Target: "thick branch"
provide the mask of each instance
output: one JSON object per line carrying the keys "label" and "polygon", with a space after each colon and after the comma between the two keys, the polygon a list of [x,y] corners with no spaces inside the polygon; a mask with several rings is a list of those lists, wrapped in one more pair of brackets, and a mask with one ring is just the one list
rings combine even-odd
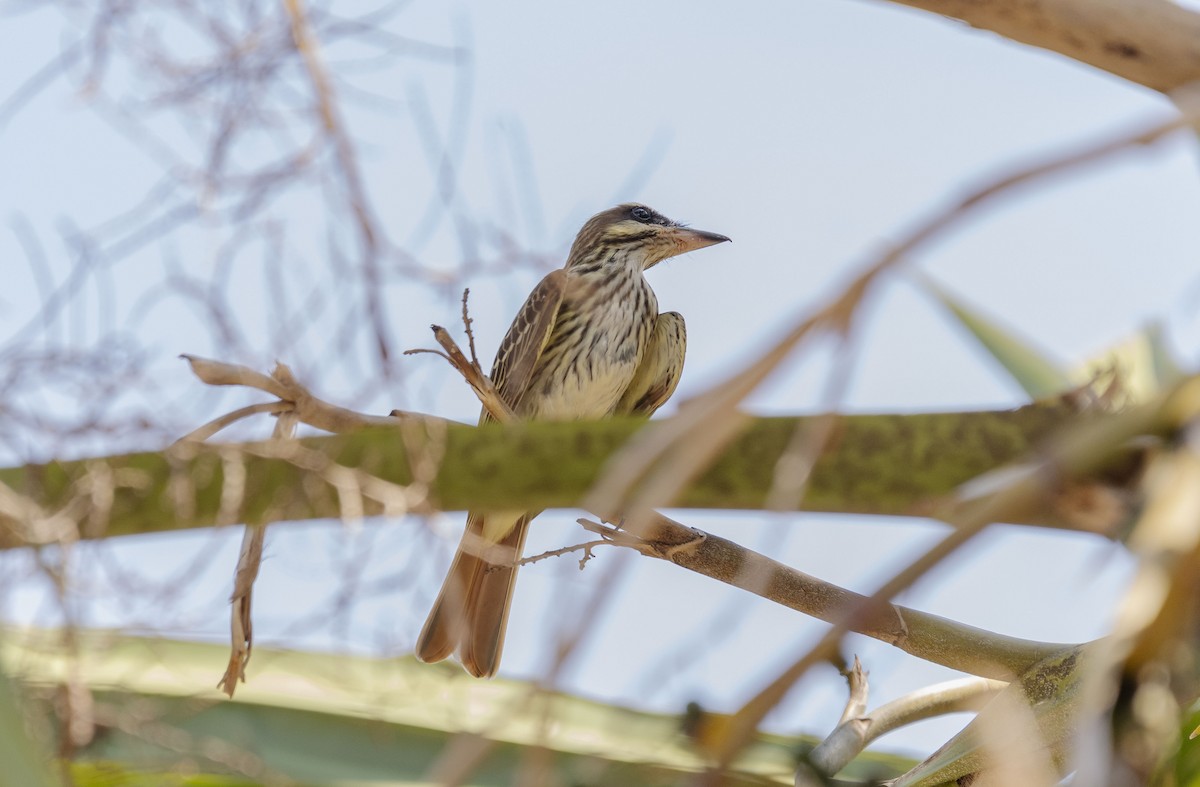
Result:
{"label": "thick branch", "polygon": [[1200,79],[1200,15],[1166,0],[894,0],[894,2],[962,20],[974,27],[994,32],[1015,41],[1059,53],[1136,83],[1165,93]]}
{"label": "thick branch", "polygon": [[[314,483],[310,470],[330,461],[401,486],[414,482],[413,466],[430,485],[423,501],[425,510],[503,510],[573,507],[586,495],[608,460],[645,422],[633,419],[572,423],[529,423],[475,427],[436,420],[412,419],[401,426],[299,440],[292,455],[262,443],[241,445],[182,444],[165,451],[0,469],[0,483],[40,509],[0,504],[0,548],[43,539],[28,535],[31,520],[88,505],[95,472],[101,472],[115,484],[105,523],[86,527],[82,537],[90,538],[241,523],[339,517],[339,491],[331,484]],[[922,516],[939,511],[938,502],[966,481],[1029,452],[1068,418],[1063,407],[1034,405],[1013,411],[903,415],[857,415],[840,417],[837,436],[818,459],[801,506],[808,511]],[[715,509],[762,509],[774,479],[773,470],[803,418],[755,418],[709,470],[684,490],[675,503],[680,507]],[[236,461],[245,486],[235,502],[222,497],[228,461]],[[1032,511],[1015,521],[1062,526],[1045,512]],[[363,515],[382,514],[386,501],[363,500]]]}

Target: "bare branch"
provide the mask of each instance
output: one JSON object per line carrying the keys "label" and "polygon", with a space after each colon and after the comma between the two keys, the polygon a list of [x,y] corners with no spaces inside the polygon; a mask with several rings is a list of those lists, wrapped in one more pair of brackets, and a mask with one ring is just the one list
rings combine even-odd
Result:
{"label": "bare branch", "polygon": [[[485,409],[497,422],[509,424],[518,418],[510,407],[500,398],[489,377],[485,375],[474,356],[473,339],[471,348],[472,358],[466,356],[445,328],[435,324],[431,326],[435,339],[445,352],[425,350],[408,350],[405,354],[427,352],[442,356],[460,374],[472,389]],[[464,291],[463,306],[464,322],[468,319],[466,313],[466,295]],[[471,336],[468,323],[468,336]]]}
{"label": "bare branch", "polygon": [[533,556],[523,557],[513,565],[521,566],[579,551],[583,551],[583,555],[579,561],[579,569],[583,569],[588,561],[594,557],[593,550],[597,546],[613,544],[609,539],[601,539],[581,543],[548,551]]}
{"label": "bare branch", "polygon": [[[279,363],[269,377],[244,366],[215,361],[190,355],[183,355],[198,378],[209,385],[250,387],[272,394],[292,407],[279,410],[294,412],[300,422],[329,432],[344,433],[374,426],[395,426],[407,420],[416,420],[445,423],[445,419],[393,410],[390,416],[374,416],[357,412],[329,403],[314,396],[295,380],[289,368]],[[237,420],[237,410],[193,432],[207,436],[206,431],[212,425],[227,419]],[[262,411],[269,411],[282,403],[271,403]]]}
{"label": "bare branch", "polygon": [[[583,519],[578,523],[615,545],[630,548],[646,556],[664,560],[833,624],[849,618],[854,632],[886,642],[914,656],[958,670],[1001,679],[1020,672],[1033,663],[1071,646],[1062,644],[1042,643],[999,635],[896,604],[871,608],[869,614],[854,614],[864,608],[868,598],[792,568],[728,540],[655,513],[655,540],[646,540],[609,526]],[[826,661],[837,657],[836,647],[823,650]]]}
{"label": "bare branch", "polygon": [[330,80],[320,60],[317,43],[301,0],[284,0],[284,5],[290,20],[294,44],[304,61],[324,128],[332,142],[349,198],[349,202],[359,235],[362,259],[362,281],[364,298],[384,376],[390,376],[390,339],[384,312],[379,254],[381,245],[380,234],[362,178],[354,148],[341,117]]}
{"label": "bare branch", "polygon": [[1164,0],[993,0],[984,3],[970,0],[892,0],[900,4],[959,19],[974,27],[998,33],[1015,41],[1053,51],[1162,92],[1173,90],[1200,78],[1200,56],[1194,43],[1200,38],[1200,15],[1177,3]]}
{"label": "bare branch", "polygon": [[836,729],[820,744],[808,754],[807,762],[826,775],[835,775],[876,739],[899,728],[927,719],[951,713],[978,710],[1009,684],[1002,681],[974,677],[945,682],[924,688],[881,706],[866,716],[865,709],[848,717],[844,716]]}

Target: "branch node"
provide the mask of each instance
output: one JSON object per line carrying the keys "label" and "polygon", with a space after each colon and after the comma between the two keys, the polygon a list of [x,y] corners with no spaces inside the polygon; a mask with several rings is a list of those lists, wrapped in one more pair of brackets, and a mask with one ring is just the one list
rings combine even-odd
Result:
{"label": "branch node", "polygon": [[583,555],[579,561],[579,567],[581,571],[587,562],[594,557],[593,549],[598,546],[612,544],[606,539],[594,540],[544,552],[537,555],[521,558],[507,565],[502,564],[490,566],[487,570],[489,572],[507,567],[517,567],[541,561],[546,559],[563,555],[578,551],[583,551]]}
{"label": "branch node", "polygon": [[708,540],[708,533],[692,528],[693,537],[687,541],[669,544],[659,543],[654,544],[654,548],[663,558],[672,562],[676,562],[675,557],[686,554],[694,555],[699,546]]}

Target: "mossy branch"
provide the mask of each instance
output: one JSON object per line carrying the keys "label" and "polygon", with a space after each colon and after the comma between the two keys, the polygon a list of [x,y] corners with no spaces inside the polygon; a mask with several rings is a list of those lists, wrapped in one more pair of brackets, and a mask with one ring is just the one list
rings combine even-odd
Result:
{"label": "mossy branch", "polygon": [[[571,507],[584,497],[608,460],[646,422],[628,418],[600,422],[492,424],[477,427],[432,420],[394,421],[398,426],[299,440],[292,450],[261,443],[232,445],[180,444],[166,450],[0,469],[0,481],[8,490],[0,499],[0,549],[59,539],[54,513],[90,506],[101,475],[113,489],[104,495],[105,516],[92,514],[79,536],[96,538],[243,523],[339,517],[343,511],[337,483],[314,483],[314,475],[338,466],[382,481],[394,491],[420,481],[423,489],[402,501],[406,510],[500,510]],[[1060,405],[1034,405],[1011,411],[841,416],[836,437],[818,459],[799,508],[819,512],[921,516],[932,514],[959,485],[1028,453],[1061,426],[1068,413]],[[685,489],[675,504],[681,508],[761,510],[771,488],[776,466],[803,417],[754,419],[711,468]],[[396,508],[387,494],[364,489],[363,515],[377,515]],[[1038,525],[1071,526],[1053,513],[1034,511],[1019,521]],[[238,477],[239,494],[232,500],[225,482],[228,475]],[[37,510],[26,510],[8,496],[35,503]],[[1114,467],[1117,476],[1128,475],[1128,468]]]}

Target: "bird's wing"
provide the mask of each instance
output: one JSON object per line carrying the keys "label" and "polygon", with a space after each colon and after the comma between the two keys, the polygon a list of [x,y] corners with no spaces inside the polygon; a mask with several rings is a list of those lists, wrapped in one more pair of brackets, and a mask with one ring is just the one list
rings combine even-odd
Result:
{"label": "bird's wing", "polygon": [[[528,386],[534,370],[543,350],[551,335],[566,288],[567,275],[565,270],[559,268],[545,276],[528,297],[512,323],[502,341],[492,368],[491,379],[499,397],[515,411]],[[486,410],[480,421],[487,420]]]}
{"label": "bird's wing", "polygon": [[686,329],[683,317],[678,312],[667,312],[658,315],[654,328],[641,361],[635,371],[634,377],[624,393],[615,410],[615,414],[651,415],[673,394],[680,380],[686,352]]}

